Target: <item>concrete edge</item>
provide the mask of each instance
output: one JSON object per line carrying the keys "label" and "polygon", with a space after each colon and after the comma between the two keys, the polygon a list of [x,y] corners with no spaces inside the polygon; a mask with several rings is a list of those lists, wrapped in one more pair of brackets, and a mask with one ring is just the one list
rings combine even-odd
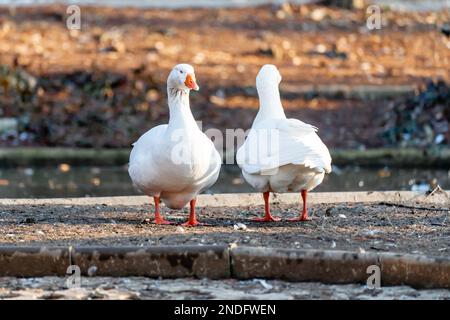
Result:
{"label": "concrete edge", "polygon": [[[308,201],[310,204],[329,203],[347,203],[394,202],[398,203],[411,201],[424,196],[424,193],[408,191],[362,191],[360,192],[311,192],[308,196]],[[112,205],[123,205],[128,206],[149,204],[152,200],[146,196],[118,196],[114,197],[96,197],[74,198],[50,198],[42,199],[12,198],[0,199],[0,205]],[[203,194],[198,196],[197,207],[224,207],[254,206],[263,204],[261,193],[231,193],[229,194]],[[271,204],[286,204],[284,205],[298,204],[299,200],[299,194],[295,193],[284,193],[271,195]],[[450,191],[446,191],[446,192],[450,199]],[[432,197],[428,200],[432,201]]]}
{"label": "concrete edge", "polygon": [[291,281],[316,281],[324,283],[357,283],[366,284],[368,279],[374,272],[367,267],[376,266],[380,268],[381,286],[407,285],[417,288],[450,288],[450,258],[394,253],[362,253],[346,251],[318,250],[313,249],[309,250],[239,247],[230,250],[232,277],[239,279],[263,278],[272,279],[279,279]]}
{"label": "concrete edge", "polygon": [[157,278],[180,278],[187,277],[221,279],[233,278],[240,279],[267,278],[294,281],[316,281],[326,283],[358,283],[365,284],[373,271],[368,271],[369,266],[378,266],[381,271],[381,286],[407,285],[417,288],[450,288],[450,258],[394,253],[360,253],[347,251],[306,249],[302,250],[254,247],[200,246],[156,246],[154,247],[64,247],[0,247],[0,276],[32,277],[47,276],[68,276],[67,268],[71,265],[78,265],[83,276],[145,276]]}
{"label": "concrete edge", "polygon": [[32,277],[45,276],[66,276],[68,266],[75,265],[79,267],[81,275],[88,276],[141,276],[171,278],[190,277],[218,279],[230,277],[230,256],[228,246],[164,246],[140,247],[12,247],[0,246],[0,276]]}
{"label": "concrete edge", "polygon": [[329,98],[351,98],[365,100],[369,100],[393,98],[406,95],[411,95],[416,92],[417,86],[415,85],[372,85],[368,84],[358,85],[332,84],[292,85],[294,84],[285,83],[280,85],[281,93],[283,95],[290,95],[294,94],[296,96],[300,95],[328,97]]}

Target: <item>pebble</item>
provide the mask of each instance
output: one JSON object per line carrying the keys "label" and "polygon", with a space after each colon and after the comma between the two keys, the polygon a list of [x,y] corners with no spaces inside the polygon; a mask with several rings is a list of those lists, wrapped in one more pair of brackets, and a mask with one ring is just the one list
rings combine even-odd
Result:
{"label": "pebble", "polygon": [[265,289],[269,290],[273,288],[273,286],[269,284],[266,280],[260,279],[255,279],[255,281],[260,283]]}
{"label": "pebble", "polygon": [[23,222],[23,223],[27,223],[32,224],[37,222],[35,218],[31,217],[27,217]]}
{"label": "pebble", "polygon": [[241,223],[236,223],[238,224],[234,224],[233,228],[235,229],[233,230],[243,230],[243,231],[247,230],[247,226],[245,224]]}
{"label": "pebble", "polygon": [[176,232],[181,233],[185,233],[185,229],[183,227],[179,226],[176,228]]}
{"label": "pebble", "polygon": [[325,214],[328,216],[332,216],[337,214],[341,211],[343,211],[347,209],[346,207],[341,205],[337,205],[337,206],[327,208]]}
{"label": "pebble", "polygon": [[369,236],[373,236],[377,234],[382,233],[382,231],[377,229],[373,230],[367,230],[363,232],[364,235]]}
{"label": "pebble", "polygon": [[87,272],[88,276],[92,277],[93,276],[95,275],[97,271],[97,267],[94,265],[90,267],[89,268]]}
{"label": "pebble", "polygon": [[34,170],[31,168],[28,168],[24,169],[24,174],[28,176],[32,176],[34,174]]}

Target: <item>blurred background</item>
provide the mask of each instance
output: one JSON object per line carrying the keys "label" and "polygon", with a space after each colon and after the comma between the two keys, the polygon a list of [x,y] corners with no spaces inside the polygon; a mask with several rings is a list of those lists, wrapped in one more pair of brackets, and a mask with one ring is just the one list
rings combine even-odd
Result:
{"label": "blurred background", "polygon": [[[191,94],[191,106],[195,117],[203,122],[203,129],[249,129],[258,108],[255,77],[261,65],[268,63],[277,65],[282,75],[281,94],[287,115],[318,126],[321,139],[331,148],[334,161],[333,172],[316,191],[405,190],[429,190],[438,185],[450,189],[450,88],[450,10],[448,1],[365,1],[361,0],[295,1],[232,0],[98,1],[12,1],[0,0],[0,198],[15,197],[107,196],[137,194],[128,177],[127,164],[131,144],[147,130],[168,120],[165,82],[169,71],[175,64],[183,62],[194,65],[201,90]],[[219,182],[208,192],[250,192],[235,165],[225,165]],[[78,4],[81,10],[81,29],[69,30],[66,25],[68,4]],[[374,3],[381,12],[380,29],[369,30],[366,23],[373,13],[366,9]]]}

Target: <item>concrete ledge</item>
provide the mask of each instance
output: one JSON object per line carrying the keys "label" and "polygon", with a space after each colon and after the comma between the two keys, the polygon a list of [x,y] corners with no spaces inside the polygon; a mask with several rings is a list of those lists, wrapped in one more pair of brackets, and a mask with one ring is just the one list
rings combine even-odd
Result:
{"label": "concrete ledge", "polygon": [[402,255],[390,253],[382,253],[380,257],[382,272],[382,284],[395,285],[407,284],[413,287],[428,288],[434,288],[441,287],[450,288],[450,258],[435,258],[413,255]]}
{"label": "concrete ledge", "polygon": [[79,266],[83,275],[112,276],[142,276],[172,278],[183,277],[212,278],[210,279],[228,278],[230,274],[229,250],[227,246],[159,246],[146,248],[138,247],[87,247],[75,248],[59,247],[53,248],[41,247],[0,247],[0,276],[33,277],[57,275],[66,276],[67,268],[71,265]]}
{"label": "concrete ledge", "polygon": [[342,251],[316,250],[301,250],[261,248],[239,247],[231,251],[232,271],[232,276],[239,279],[261,278],[278,279],[293,281],[318,281],[326,283],[361,283],[366,281],[368,277],[366,271],[368,266],[379,264],[377,255],[372,253],[361,254]]}
{"label": "concrete ledge", "polygon": [[141,276],[171,278],[186,277],[209,278],[213,279],[226,278],[230,277],[229,258],[228,246],[160,246],[156,247],[139,248],[135,247],[94,248],[90,247],[86,248],[75,248],[73,258],[74,263],[80,267],[82,274],[87,275],[90,273],[89,269],[95,265],[95,275],[100,276]]}
{"label": "concrete ledge", "polygon": [[295,85],[287,83],[283,83],[280,87],[282,96],[288,98],[293,97],[304,96],[308,97],[315,96],[330,98],[358,99],[367,100],[383,99],[394,98],[400,96],[414,94],[416,86],[412,85],[356,85],[334,84],[320,85],[322,84],[312,85]]}
{"label": "concrete ledge", "polygon": [[[361,192],[311,192],[308,196],[308,203],[312,204],[317,203],[352,203],[363,202],[367,203],[376,202],[393,202],[398,203],[412,201],[425,197],[423,193],[407,191],[365,191]],[[75,198],[24,199],[0,199],[0,204],[5,205],[98,205],[104,204],[113,206],[118,205],[124,205],[128,206],[139,205],[146,205],[153,200],[146,196],[119,196],[117,197],[97,197]],[[254,206],[263,204],[261,193],[240,193],[238,194],[215,194],[211,195],[205,194],[198,196],[197,207],[223,207]],[[272,194],[271,201],[272,204],[298,204],[299,200],[299,194],[295,193]],[[447,197],[450,200],[450,192],[446,191]],[[426,200],[433,201],[433,196]]]}
{"label": "concrete ledge", "polygon": [[[357,99],[366,100],[389,99],[407,95],[412,95],[416,92],[417,86],[415,85],[378,85],[364,84],[358,85],[354,84],[350,85],[342,84],[295,84],[283,82],[280,85],[281,96],[286,99],[294,99],[302,97],[309,99],[313,97],[323,97],[333,99]],[[251,86],[243,87],[234,87],[228,88],[230,92],[236,95],[244,95],[250,93],[257,95],[256,88]]]}
{"label": "concrete ledge", "polygon": [[382,286],[407,285],[418,288],[450,288],[450,258],[437,258],[417,255],[386,253],[361,253],[345,251],[321,250],[304,250],[246,247],[206,246],[157,246],[144,248],[140,247],[90,247],[74,248],[0,247],[0,276],[32,277],[47,276],[65,276],[67,267],[72,264],[79,265],[83,275],[96,276],[141,276],[171,278],[194,277],[200,278],[223,279],[231,278],[244,279],[258,278],[279,279],[294,281],[316,281],[326,283],[366,283],[368,276],[367,267],[371,265],[379,265],[381,270]]}
{"label": "concrete ledge", "polygon": [[378,265],[381,270],[381,281],[383,286],[406,285],[418,288],[450,288],[450,258],[435,258],[417,255],[386,253],[361,253],[344,251],[318,250],[299,250],[264,248],[239,247],[231,250],[232,277],[243,279],[257,278],[280,279],[292,281],[317,281],[325,283],[366,283],[368,276],[367,267],[371,265]]}
{"label": "concrete ledge", "polygon": [[66,274],[67,267],[70,265],[70,257],[69,248],[25,247],[0,247],[0,276],[32,277],[47,276],[62,276]]}

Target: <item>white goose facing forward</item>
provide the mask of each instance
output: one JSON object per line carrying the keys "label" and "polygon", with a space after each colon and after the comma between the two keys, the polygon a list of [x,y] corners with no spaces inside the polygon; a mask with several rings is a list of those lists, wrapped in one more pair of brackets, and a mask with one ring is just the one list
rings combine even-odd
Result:
{"label": "white goose facing forward", "polygon": [[257,76],[256,83],[260,104],[260,108],[247,138],[237,153],[237,161],[242,170],[243,177],[252,187],[263,193],[265,204],[265,218],[257,218],[256,221],[275,221],[280,220],[271,215],[269,205],[269,198],[270,192],[301,192],[303,203],[303,209],[298,218],[290,219],[294,221],[301,221],[308,220],[306,201],[307,192],[313,189],[323,181],[325,173],[331,173],[331,157],[327,148],[316,133],[318,128],[295,119],[287,119],[282,106],[278,86],[281,80],[281,76],[275,65],[264,65]]}
{"label": "white goose facing forward", "polygon": [[155,224],[170,224],[160,215],[159,205],[160,199],[171,209],[180,209],[190,202],[190,216],[185,225],[190,226],[199,225],[195,213],[195,200],[197,195],[214,184],[218,177],[221,165],[221,158],[213,143],[199,128],[192,114],[189,103],[189,90],[200,90],[195,80],[194,68],[186,64],[179,64],[173,68],[169,75],[167,82],[168,101],[170,113],[169,123],[165,125],[159,125],[149,130],[134,143],[129,162],[129,174],[134,184],[143,192],[149,196],[154,197],[155,207]]}

